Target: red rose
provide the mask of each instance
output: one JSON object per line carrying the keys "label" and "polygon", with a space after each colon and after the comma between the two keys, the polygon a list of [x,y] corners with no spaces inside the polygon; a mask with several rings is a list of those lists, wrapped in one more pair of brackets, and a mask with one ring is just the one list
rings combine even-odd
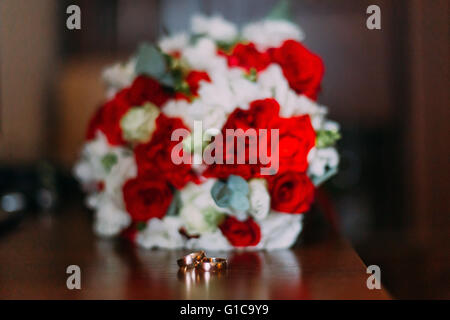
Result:
{"label": "red rose", "polygon": [[204,81],[211,82],[211,80],[209,76],[206,72],[193,70],[189,72],[185,79],[189,86],[191,94],[195,96],[199,95],[198,94],[198,90],[200,85],[200,81]]}
{"label": "red rose", "polygon": [[203,173],[203,177],[210,177],[222,179],[227,179],[231,175],[236,175],[241,177],[246,180],[250,179],[256,175],[256,170],[258,169],[255,165],[241,164],[229,164],[223,163],[225,164],[213,164],[209,166]]}
{"label": "red rose", "polygon": [[321,58],[311,52],[300,43],[294,40],[286,40],[280,48],[274,48],[269,50],[273,61],[279,64],[283,71],[284,75],[288,81],[291,88],[300,94],[304,94],[310,98],[316,100],[320,85],[324,72],[324,67]]}
{"label": "red rose", "polygon": [[88,127],[87,138],[92,140],[98,130],[103,131],[110,145],[123,145],[125,142],[122,136],[122,131],[120,127],[120,120],[131,107],[128,100],[129,89],[123,89],[116,94],[113,99],[104,104],[95,114],[93,118],[92,118]]}
{"label": "red rose", "polygon": [[224,126],[223,125],[223,130],[228,129],[235,129],[240,128],[244,130],[251,128],[257,129],[264,128],[269,128],[272,122],[278,118],[280,107],[278,103],[275,99],[270,98],[266,99],[258,100],[252,102],[248,110],[245,110],[238,108],[233,111],[228,118]]}
{"label": "red rose", "polygon": [[180,189],[186,185],[189,181],[197,181],[197,178],[190,164],[176,164],[172,161],[171,154],[174,147],[180,143],[179,141],[171,141],[172,132],[177,129],[187,129],[180,118],[170,118],[161,113],[156,120],[156,128],[151,139],[148,143],[138,145],[135,149],[135,156],[139,175],[161,175],[176,188]]}
{"label": "red rose", "polygon": [[152,218],[157,218],[161,219],[166,213],[172,201],[173,193],[171,188],[163,178],[155,176],[147,177],[138,177],[127,181],[123,187],[123,197],[125,202],[125,206],[133,221],[146,221]]}
{"label": "red rose", "polygon": [[245,221],[240,221],[234,217],[228,216],[223,223],[221,223],[219,227],[223,234],[233,246],[238,247],[254,246],[258,244],[261,238],[261,234],[260,227],[250,218]]}
{"label": "red rose", "polygon": [[269,54],[266,52],[259,52],[253,43],[244,44],[240,43],[233,48],[232,53],[227,56],[228,64],[231,68],[237,66],[243,68],[248,71],[252,69],[256,69],[256,71],[261,71],[265,69],[271,63]]}
{"label": "red rose", "polygon": [[305,173],[293,171],[287,171],[273,176],[272,176],[267,179],[269,183],[269,191],[271,198],[271,206],[274,210],[287,213],[303,213],[308,211],[314,199],[314,186]]}
{"label": "red rose", "polygon": [[139,177],[128,180],[123,187],[123,195],[126,209],[134,221],[146,221],[152,218],[162,218],[166,213],[171,203],[173,195],[173,191],[167,183],[161,176]]}
{"label": "red rose", "polygon": [[[226,145],[223,145],[223,164],[211,164],[203,174],[207,177],[227,178],[230,174],[242,176],[245,180],[259,175],[260,168],[258,150],[258,141],[250,141],[250,137],[243,137],[245,142],[244,150],[239,150],[241,153],[245,153],[245,164],[238,164],[237,151],[238,151],[238,139],[230,136],[227,142],[226,133],[227,129],[242,129],[244,136],[247,129],[254,129],[258,140],[260,133],[259,129],[267,129],[267,145],[263,146],[259,144],[259,148],[265,148],[270,145],[270,129],[278,119],[279,105],[276,100],[272,99],[256,100],[250,104],[249,110],[235,109],[226,122],[222,129],[223,141]],[[255,164],[250,164],[250,154],[258,162]],[[235,136],[241,136],[240,132],[235,132]],[[216,144],[218,149],[221,146],[220,141]],[[235,143],[232,144],[231,138],[235,139]],[[235,164],[230,164],[232,159]]]}
{"label": "red rose", "polygon": [[277,123],[273,128],[279,129],[279,142],[278,146],[279,152],[279,172],[286,171],[293,169],[294,171],[305,172],[308,166],[307,157],[310,150],[314,147],[315,143],[316,135],[311,123],[309,115],[304,115],[288,118],[280,118]]}
{"label": "red rose", "polygon": [[95,114],[88,125],[87,136],[88,140],[95,138],[97,130],[103,131],[110,145],[123,145],[125,142],[122,136],[122,130],[120,126],[120,120],[131,107],[141,106],[147,102],[150,102],[158,106],[162,106],[171,96],[157,81],[145,76],[139,76],[134,81],[130,88],[126,88],[121,90],[115,95],[113,99],[105,103]]}
{"label": "red rose", "polygon": [[150,102],[160,107],[165,103],[171,98],[171,93],[169,92],[155,80],[149,77],[141,75],[135,79],[130,88],[129,93],[129,103],[133,106],[142,106],[146,102]]}

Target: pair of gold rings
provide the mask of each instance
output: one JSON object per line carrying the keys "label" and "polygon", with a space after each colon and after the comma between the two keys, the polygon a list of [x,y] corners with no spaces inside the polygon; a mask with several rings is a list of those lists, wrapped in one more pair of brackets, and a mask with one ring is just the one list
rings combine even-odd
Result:
{"label": "pair of gold rings", "polygon": [[197,251],[199,252],[194,252],[187,255],[182,258],[177,260],[178,266],[183,269],[191,269],[193,268],[208,272],[222,271],[227,268],[227,260],[223,258],[207,257],[206,256],[204,251]]}

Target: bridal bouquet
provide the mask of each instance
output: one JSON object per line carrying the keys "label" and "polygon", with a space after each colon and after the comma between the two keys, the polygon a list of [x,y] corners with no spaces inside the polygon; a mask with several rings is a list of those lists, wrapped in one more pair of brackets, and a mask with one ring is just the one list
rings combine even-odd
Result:
{"label": "bridal bouquet", "polygon": [[287,20],[275,19],[251,23],[238,30],[236,26],[218,16],[211,17],[195,16],[192,20],[190,33],[182,33],[162,38],[156,45],[142,44],[135,55],[126,63],[114,65],[104,71],[103,78],[107,87],[107,100],[92,117],[80,159],[73,171],[88,194],[87,205],[94,210],[94,231],[103,237],[121,235],[146,248],[189,248],[212,250],[227,250],[239,248],[272,250],[292,246],[301,230],[303,213],[308,211],[314,199],[315,188],[336,173],[339,157],[334,145],[339,136],[339,124],[326,119],[327,109],[316,102],[324,70],[322,59],[302,45],[303,33],[297,26]]}

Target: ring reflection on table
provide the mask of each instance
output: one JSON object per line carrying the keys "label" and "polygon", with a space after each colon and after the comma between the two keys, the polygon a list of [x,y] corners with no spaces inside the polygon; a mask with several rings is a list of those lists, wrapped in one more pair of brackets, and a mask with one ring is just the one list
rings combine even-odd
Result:
{"label": "ring reflection on table", "polygon": [[199,252],[194,252],[187,255],[182,258],[177,260],[177,263],[180,268],[195,268],[205,257],[205,252],[203,251],[197,251]]}
{"label": "ring reflection on table", "polygon": [[208,272],[216,272],[224,270],[227,268],[227,260],[223,258],[203,258],[203,260],[199,263],[198,268],[203,271]]}

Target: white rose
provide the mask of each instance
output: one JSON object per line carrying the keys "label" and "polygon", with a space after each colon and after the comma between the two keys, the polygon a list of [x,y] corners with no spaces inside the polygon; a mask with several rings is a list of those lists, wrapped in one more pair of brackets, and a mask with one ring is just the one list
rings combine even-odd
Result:
{"label": "white rose", "polygon": [[231,42],[236,38],[238,33],[237,29],[235,25],[225,20],[223,17],[219,16],[208,17],[200,15],[194,15],[191,21],[191,27],[194,34],[199,34],[204,35],[211,38],[216,41]]}
{"label": "white rose", "polygon": [[289,248],[293,245],[302,229],[302,223],[303,215],[299,214],[287,214],[271,211],[265,220],[259,221],[262,236],[258,247],[268,250],[281,249]]}
{"label": "white rose", "polygon": [[211,189],[217,179],[209,179],[199,185],[190,182],[185,188],[180,191],[181,202],[180,215],[187,232],[193,235],[206,233],[215,231],[220,220],[226,210],[218,207],[215,203],[211,195]]}
{"label": "white rose", "polygon": [[144,143],[148,142],[150,140],[153,133],[156,128],[156,120],[160,114],[159,109],[154,105],[150,103],[146,103],[143,107],[133,107],[124,115],[120,121],[120,125],[122,129],[124,139],[129,142]]}
{"label": "white rose", "polygon": [[252,216],[257,220],[263,220],[268,215],[270,208],[270,197],[267,190],[267,183],[265,179],[251,179],[248,184],[249,184],[249,196],[250,208],[249,212],[251,216]]}
{"label": "white rose", "polygon": [[256,45],[259,50],[263,51],[269,48],[280,47],[284,41],[290,39],[300,41],[304,39],[304,34],[300,28],[295,24],[285,20],[265,20],[249,24],[244,27],[242,33],[243,37]]}
{"label": "white rose", "polygon": [[148,249],[157,247],[167,249],[176,249],[184,247],[184,242],[183,238],[179,232],[179,230],[182,226],[181,220],[177,217],[167,216],[162,219],[154,218],[150,219],[147,224],[144,230],[141,230],[138,234],[136,238],[136,242],[141,246]]}
{"label": "white rose", "polygon": [[339,164],[339,155],[337,151],[334,147],[321,148],[319,149],[315,147],[310,150],[308,154],[308,175],[312,176],[319,177],[323,176],[326,172],[326,168],[332,169],[336,168]]}

